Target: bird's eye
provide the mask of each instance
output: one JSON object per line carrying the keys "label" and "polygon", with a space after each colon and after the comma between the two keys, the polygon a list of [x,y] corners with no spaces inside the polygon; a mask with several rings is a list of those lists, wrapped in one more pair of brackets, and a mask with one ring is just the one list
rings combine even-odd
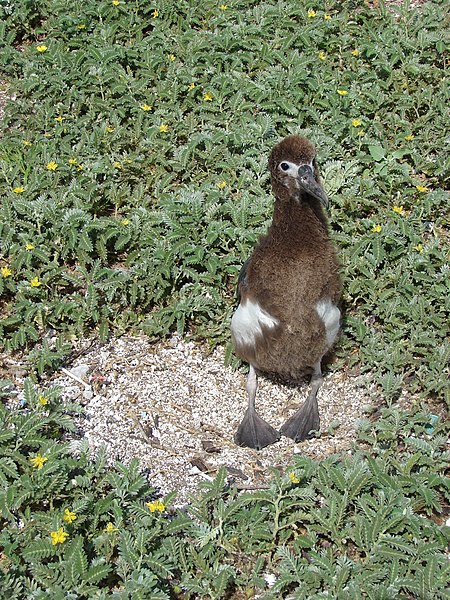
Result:
{"label": "bird's eye", "polygon": [[284,171],[290,170],[289,169],[289,164],[285,162],[281,162],[280,164],[280,168]]}

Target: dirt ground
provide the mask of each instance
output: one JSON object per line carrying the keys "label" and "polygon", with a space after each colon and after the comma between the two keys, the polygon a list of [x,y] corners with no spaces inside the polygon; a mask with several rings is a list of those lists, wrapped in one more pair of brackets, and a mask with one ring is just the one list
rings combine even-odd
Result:
{"label": "dirt ground", "polygon": [[[135,337],[123,336],[103,345],[94,340],[83,340],[76,360],[41,383],[45,387],[56,385],[61,388],[63,401],[75,401],[83,405],[86,414],[78,420],[78,431],[70,443],[75,453],[81,439],[86,439],[94,453],[104,444],[111,463],[117,458],[125,462],[137,456],[149,475],[149,481],[163,493],[178,490],[177,503],[184,504],[203,480],[212,478],[223,465],[241,489],[263,488],[270,479],[273,467],[284,472],[299,454],[318,459],[350,448],[355,436],[355,430],[372,405],[382,402],[374,392],[370,393],[359,378],[340,372],[328,373],[319,394],[321,421],[321,435],[298,444],[287,438],[260,451],[237,447],[232,439],[247,406],[244,374],[224,366],[224,351],[220,347],[211,353],[203,346],[174,336],[167,341],[152,345],[145,336]],[[308,382],[298,386],[261,377],[256,407],[261,415],[277,429],[298,407],[307,396]],[[13,403],[22,401],[21,384],[26,369],[15,359],[3,357],[3,367],[16,382]]]}

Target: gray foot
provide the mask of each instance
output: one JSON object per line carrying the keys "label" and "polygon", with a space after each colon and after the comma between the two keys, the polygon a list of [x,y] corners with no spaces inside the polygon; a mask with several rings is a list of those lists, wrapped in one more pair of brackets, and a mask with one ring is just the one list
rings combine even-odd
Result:
{"label": "gray foot", "polygon": [[283,424],[280,430],[281,434],[292,439],[296,442],[304,441],[309,436],[311,431],[318,431],[320,427],[320,421],[317,400],[315,395],[307,398],[307,399],[301,408]]}
{"label": "gray foot", "polygon": [[254,410],[248,409],[245,414],[243,419],[237,430],[234,440],[237,445],[248,447],[258,450],[276,442],[280,439],[280,435],[278,431],[271,426],[257,414]]}

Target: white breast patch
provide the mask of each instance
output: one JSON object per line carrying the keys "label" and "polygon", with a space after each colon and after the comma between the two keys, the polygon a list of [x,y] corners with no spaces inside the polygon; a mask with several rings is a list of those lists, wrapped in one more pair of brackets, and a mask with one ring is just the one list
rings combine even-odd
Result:
{"label": "white breast patch", "polygon": [[338,333],[340,326],[340,320],[341,314],[339,309],[328,299],[321,299],[316,306],[316,310],[320,318],[323,322],[325,326],[328,348],[330,348],[334,342]]}
{"label": "white breast patch", "polygon": [[248,300],[244,303],[240,303],[231,320],[231,329],[237,344],[254,346],[257,338],[263,335],[262,327],[273,328],[278,324],[278,320],[262,309],[258,303]]}

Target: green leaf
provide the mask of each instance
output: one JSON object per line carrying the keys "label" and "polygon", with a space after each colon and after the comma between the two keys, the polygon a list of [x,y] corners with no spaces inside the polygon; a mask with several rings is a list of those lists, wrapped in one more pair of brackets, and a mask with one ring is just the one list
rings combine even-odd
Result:
{"label": "green leaf", "polygon": [[56,551],[54,546],[51,545],[49,537],[49,541],[45,540],[31,541],[22,551],[23,557],[27,562],[32,563],[48,558],[54,555]]}
{"label": "green leaf", "polygon": [[384,159],[385,157],[385,151],[383,147],[379,145],[369,145],[368,148],[370,154],[373,159],[378,162]]}

